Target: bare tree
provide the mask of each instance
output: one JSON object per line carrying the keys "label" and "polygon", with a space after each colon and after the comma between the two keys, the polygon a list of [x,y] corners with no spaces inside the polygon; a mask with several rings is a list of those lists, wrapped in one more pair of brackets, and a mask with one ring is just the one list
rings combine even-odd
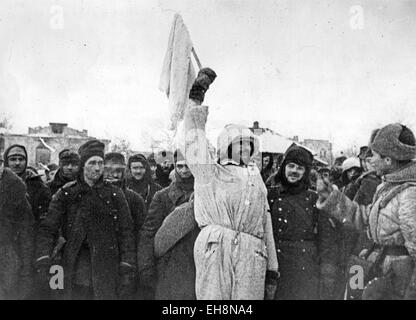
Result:
{"label": "bare tree", "polygon": [[131,145],[129,141],[127,139],[121,138],[117,137],[119,138],[116,138],[114,143],[112,144],[111,149],[112,152],[118,152],[124,155],[127,160],[134,152],[131,148]]}
{"label": "bare tree", "polygon": [[163,150],[173,150],[174,146],[173,145],[174,132],[167,129],[163,127],[163,124],[156,124],[154,128],[151,131],[147,130],[143,130],[141,134],[142,134],[142,138],[145,142],[149,149],[154,153]]}
{"label": "bare tree", "polygon": [[0,118],[0,133],[3,133],[8,132],[12,129],[12,125],[9,118],[7,116],[3,115],[1,115]]}

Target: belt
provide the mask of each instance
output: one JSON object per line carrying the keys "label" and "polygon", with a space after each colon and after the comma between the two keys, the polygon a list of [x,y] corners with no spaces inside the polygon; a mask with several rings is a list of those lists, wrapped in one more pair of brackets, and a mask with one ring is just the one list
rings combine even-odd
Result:
{"label": "belt", "polygon": [[284,238],[280,238],[280,240],[278,237],[278,241],[281,242],[315,242],[316,240],[317,239],[304,238],[288,239]]}
{"label": "belt", "polygon": [[199,228],[203,229],[203,228],[211,225],[214,226],[218,226],[227,230],[232,231],[235,233],[234,238],[236,239],[240,234],[244,234],[258,239],[263,240],[260,236],[248,233],[243,231],[232,229],[231,227],[218,224],[207,224],[209,225],[202,226]]}

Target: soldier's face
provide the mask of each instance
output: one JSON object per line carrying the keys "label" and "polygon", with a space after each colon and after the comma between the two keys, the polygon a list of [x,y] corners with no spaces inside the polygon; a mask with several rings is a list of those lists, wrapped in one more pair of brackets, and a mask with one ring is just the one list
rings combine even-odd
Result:
{"label": "soldier's face", "polygon": [[175,166],[176,171],[179,175],[181,178],[186,179],[191,177],[192,175],[191,171],[190,170],[186,164],[185,161],[177,161],[177,162]]}
{"label": "soldier's face", "polygon": [[162,168],[168,170],[166,169],[170,169],[170,162],[167,160],[165,160],[161,165]]}
{"label": "soldier's face", "polygon": [[120,182],[124,177],[125,169],[125,165],[118,163],[114,163],[113,161],[109,161],[105,163],[104,170],[104,179],[108,181],[113,183]]}
{"label": "soldier's face", "polygon": [[96,156],[92,156],[94,157],[89,158],[85,164],[84,169],[84,178],[85,178],[93,182],[97,182],[103,174],[104,168],[104,162],[102,157]]}
{"label": "soldier's face", "polygon": [[251,157],[251,145],[249,141],[245,140],[239,140],[241,141],[237,141],[233,142],[231,146],[232,160],[238,163],[242,163],[246,165],[248,165],[250,161]]}
{"label": "soldier's face", "polygon": [[373,166],[371,164],[371,157],[367,157],[365,160],[366,168],[367,171],[373,171],[375,170]]}
{"label": "soldier's face", "polygon": [[137,180],[141,180],[144,177],[146,170],[142,163],[140,162],[132,162],[130,168],[131,174],[133,178]]}
{"label": "soldier's face", "polygon": [[338,172],[342,172],[342,163],[337,162],[337,163],[334,164],[334,169]]}
{"label": "soldier's face", "polygon": [[266,157],[264,158],[263,159],[263,167],[265,167],[269,164],[270,160],[270,157]]}
{"label": "soldier's face", "polygon": [[391,158],[387,157],[383,157],[378,153],[374,151],[370,161],[371,166],[373,167],[376,172],[377,176],[382,176],[390,172],[391,171],[392,163]]}
{"label": "soldier's face", "polygon": [[70,179],[75,179],[77,174],[78,174],[79,169],[79,165],[77,163],[69,162],[63,162],[61,166],[63,176]]}
{"label": "soldier's face", "polygon": [[26,162],[27,164],[26,158],[20,155],[13,155],[9,157],[8,156],[8,161],[10,169],[15,173],[19,175],[23,173],[26,167]]}
{"label": "soldier's face", "polygon": [[320,172],[322,173],[320,174],[322,178],[327,179],[329,179],[330,175],[328,171],[322,171],[324,172]]}
{"label": "soldier's face", "polygon": [[346,173],[349,181],[351,181],[359,174],[359,170],[356,168],[353,168],[349,169]]}
{"label": "soldier's face", "polygon": [[306,169],[305,167],[292,162],[289,162],[285,167],[285,175],[288,182],[292,184],[296,183],[302,179],[305,173]]}

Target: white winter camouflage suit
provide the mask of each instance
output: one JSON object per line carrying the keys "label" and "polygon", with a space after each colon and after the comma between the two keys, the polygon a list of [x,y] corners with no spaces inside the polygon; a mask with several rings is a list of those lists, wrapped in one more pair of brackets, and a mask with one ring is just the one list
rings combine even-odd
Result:
{"label": "white winter camouflage suit", "polygon": [[[405,246],[410,255],[387,255],[382,265],[382,271],[384,275],[393,273],[393,288],[396,298],[416,298],[416,273],[414,268],[416,260],[416,163],[413,162],[400,170],[384,176],[382,184],[378,186],[372,204],[368,206],[360,205],[350,200],[338,190],[334,190],[325,202],[318,201],[317,207],[326,211],[345,224],[354,226],[360,230],[364,230],[368,225],[371,238],[376,244],[386,246]],[[369,260],[375,260],[370,255]]]}
{"label": "white winter camouflage suit", "polygon": [[208,110],[206,106],[198,106],[191,100],[185,115],[185,127],[187,131],[185,156],[187,163],[195,178],[194,192],[195,196],[195,218],[201,230],[194,247],[194,254],[196,269],[196,293],[197,299],[212,299],[227,300],[254,299],[259,300],[264,298],[265,278],[266,270],[277,271],[278,266],[267,199],[267,192],[259,172],[256,166],[243,167],[236,165],[222,165],[229,145],[236,140],[253,138],[255,142],[255,152],[258,152],[258,141],[248,128],[232,125],[227,126],[219,137],[218,142],[218,148],[220,152],[220,164],[216,161],[209,149],[205,133],[205,126]]}

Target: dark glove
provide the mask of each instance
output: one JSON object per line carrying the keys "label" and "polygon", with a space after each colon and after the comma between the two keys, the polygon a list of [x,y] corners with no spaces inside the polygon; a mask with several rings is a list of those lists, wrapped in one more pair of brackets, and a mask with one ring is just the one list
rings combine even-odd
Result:
{"label": "dark glove", "polygon": [[203,102],[205,94],[209,87],[213,82],[215,79],[217,75],[216,74],[212,69],[208,68],[202,68],[198,73],[198,75],[193,84],[190,91],[189,98],[200,102],[201,103]]}
{"label": "dark glove", "polygon": [[275,299],[275,295],[277,290],[277,285],[271,284],[266,284],[265,289],[265,300],[273,300]]}
{"label": "dark glove", "polygon": [[267,270],[266,272],[265,285],[265,300],[274,300],[277,288],[278,279],[279,277],[279,273],[274,271]]}

